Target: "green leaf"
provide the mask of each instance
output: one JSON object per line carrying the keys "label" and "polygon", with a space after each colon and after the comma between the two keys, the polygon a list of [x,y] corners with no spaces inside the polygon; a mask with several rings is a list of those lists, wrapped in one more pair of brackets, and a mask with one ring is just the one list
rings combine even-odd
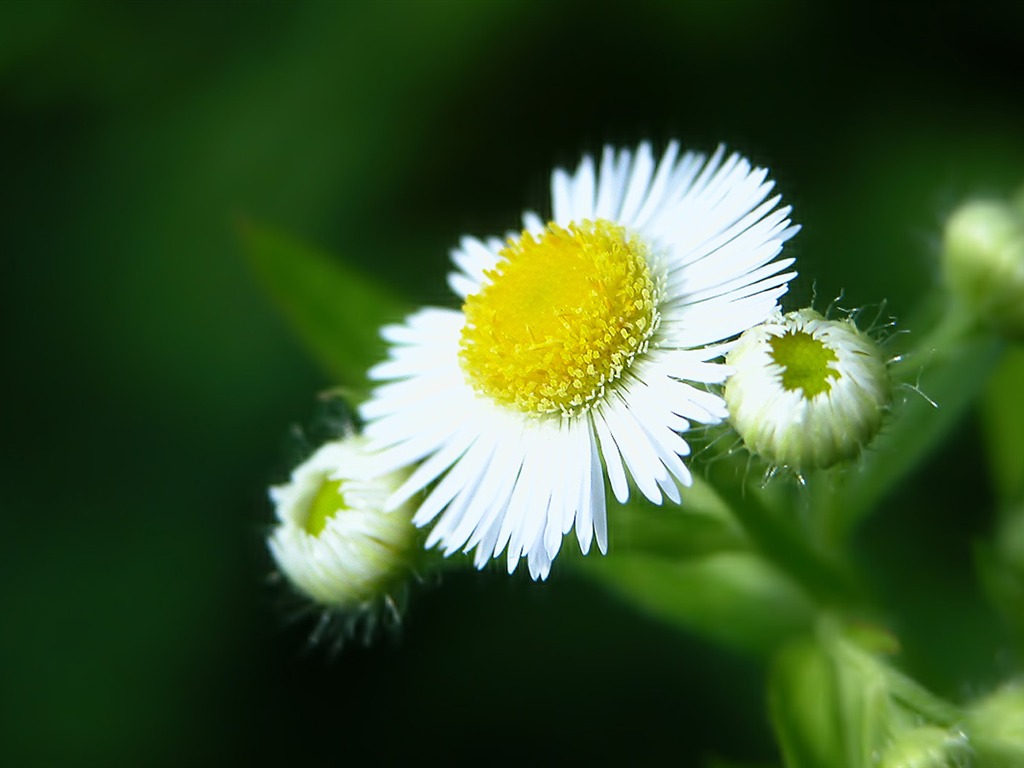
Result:
{"label": "green leaf", "polygon": [[353,267],[284,235],[251,223],[245,223],[240,227],[246,255],[254,273],[308,349],[331,375],[358,392],[366,388],[366,369],[383,357],[384,344],[379,335],[380,325],[400,320],[406,313],[406,307],[384,287],[376,283]]}
{"label": "green leaf", "polygon": [[988,457],[998,497],[1003,501],[1024,500],[1024,395],[1024,348],[1016,347],[1008,350],[987,384],[981,405],[982,424],[988,451]]}
{"label": "green leaf", "polygon": [[696,633],[735,649],[757,656],[764,656],[792,635],[810,625],[814,609],[801,590],[763,559],[750,552],[721,552],[697,558],[676,559],[625,552],[615,552],[607,557],[586,557],[574,562],[578,572],[593,579],[641,610],[665,622]]}

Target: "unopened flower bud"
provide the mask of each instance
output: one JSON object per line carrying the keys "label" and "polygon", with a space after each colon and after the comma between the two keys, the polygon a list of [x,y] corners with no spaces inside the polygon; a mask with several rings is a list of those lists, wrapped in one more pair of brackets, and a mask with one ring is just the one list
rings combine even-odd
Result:
{"label": "unopened flower bud", "polygon": [[943,268],[946,281],[952,291],[970,310],[1009,338],[1024,339],[1024,212],[1005,202],[981,200],[967,203],[954,212],[946,224],[943,247]]}
{"label": "unopened flower bud", "polygon": [[373,455],[367,452],[362,437],[350,436],[323,445],[291,474],[290,482],[270,488],[270,497],[275,505],[278,522],[267,542],[278,567],[295,589],[324,608],[356,612],[371,609],[404,585],[420,549],[418,529],[411,522],[413,510],[409,504],[390,512],[383,512],[385,501],[405,480],[403,472],[376,476]]}
{"label": "unopened flower bud", "polygon": [[797,470],[827,467],[855,456],[878,431],[892,395],[886,360],[875,343],[849,320],[827,320],[814,310],[806,309],[778,315],[744,332],[725,360],[733,371],[724,388],[730,421],[749,449],[771,463]]}

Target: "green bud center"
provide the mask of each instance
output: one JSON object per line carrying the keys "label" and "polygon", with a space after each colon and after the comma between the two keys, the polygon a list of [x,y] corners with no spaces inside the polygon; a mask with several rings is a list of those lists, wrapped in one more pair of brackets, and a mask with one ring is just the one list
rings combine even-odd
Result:
{"label": "green bud center", "polygon": [[796,331],[773,337],[769,342],[773,361],[783,369],[782,384],[787,391],[803,390],[804,397],[810,399],[831,389],[831,379],[839,379],[840,373],[828,365],[838,360],[835,352],[810,334],[803,331]]}
{"label": "green bud center", "polygon": [[304,525],[305,531],[316,538],[326,527],[328,521],[338,512],[345,508],[345,501],[341,489],[341,481],[336,480],[332,481],[325,480],[321,485],[310,505],[308,514]]}

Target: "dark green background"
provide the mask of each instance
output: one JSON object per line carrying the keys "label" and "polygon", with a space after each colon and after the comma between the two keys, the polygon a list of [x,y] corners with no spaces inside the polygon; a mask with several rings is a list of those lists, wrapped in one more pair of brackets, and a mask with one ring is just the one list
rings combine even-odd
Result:
{"label": "dark green background", "polygon": [[[0,548],[0,755],[18,764],[338,763],[357,759],[542,760],[566,755],[653,763],[667,750],[683,766],[709,755],[770,761],[774,755],[757,665],[661,626],[556,569],[547,586],[500,574],[454,577],[417,597],[398,640],[329,657],[302,649],[309,625],[289,625],[265,579],[271,567],[261,539],[271,516],[263,490],[283,470],[288,427],[310,417],[313,394],[333,383],[312,363],[248,272],[234,225],[246,216],[328,249],[394,286],[410,302],[446,302],[447,251],[462,233],[492,234],[516,227],[523,207],[545,208],[549,170],[601,145],[676,138],[706,152],[722,141],[768,167],[804,230],[790,246],[802,273],[787,302],[793,307],[845,293],[848,307],[889,300],[891,312],[904,317],[936,278],[936,243],[944,215],[967,194],[1008,191],[1024,180],[1024,100],[1021,89],[1022,5],[933,3],[892,8],[769,2],[634,3],[452,2],[306,3],[8,2],[0,5],[0,252],[6,395]],[[942,595],[971,607],[967,533],[986,531],[984,473],[972,420],[869,526],[865,551],[895,565],[872,567],[892,608],[908,610],[922,639],[946,627]],[[925,682],[954,697],[970,692],[969,674],[1004,674],[997,648],[971,638],[908,656]],[[959,503],[949,477],[983,495],[971,508]]]}

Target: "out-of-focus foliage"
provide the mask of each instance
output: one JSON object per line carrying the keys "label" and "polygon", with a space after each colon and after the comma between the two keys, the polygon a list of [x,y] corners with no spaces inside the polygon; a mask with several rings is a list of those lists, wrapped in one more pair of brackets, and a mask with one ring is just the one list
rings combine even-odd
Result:
{"label": "out-of-focus foliage", "polygon": [[1008,503],[1024,501],[1024,396],[1024,350],[1015,348],[1010,350],[988,381],[982,405],[982,422],[985,433],[988,459],[992,468],[992,480],[999,498]]}

